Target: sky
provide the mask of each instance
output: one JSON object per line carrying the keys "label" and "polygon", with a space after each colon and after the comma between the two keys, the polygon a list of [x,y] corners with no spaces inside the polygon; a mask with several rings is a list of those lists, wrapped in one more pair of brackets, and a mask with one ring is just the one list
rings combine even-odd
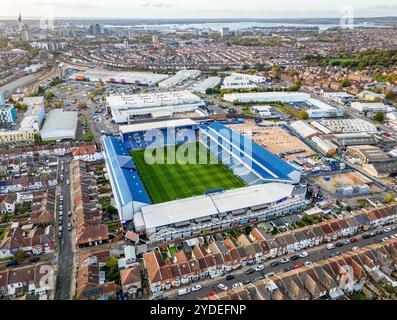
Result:
{"label": "sky", "polygon": [[397,0],[273,0],[7,0],[1,0],[0,11],[0,17],[17,17],[20,9],[24,18],[33,17],[37,18],[51,16],[55,17],[114,18],[138,18],[143,19],[152,18],[156,19],[161,18],[259,18],[263,19],[286,18],[340,17],[342,11],[346,12],[346,9],[352,8],[355,17],[397,16]]}

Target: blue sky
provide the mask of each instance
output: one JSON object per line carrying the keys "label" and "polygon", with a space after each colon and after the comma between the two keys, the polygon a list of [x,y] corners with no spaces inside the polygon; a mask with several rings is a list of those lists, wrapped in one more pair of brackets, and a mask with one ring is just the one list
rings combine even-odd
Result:
{"label": "blue sky", "polygon": [[345,6],[351,6],[354,10],[356,16],[374,16],[397,15],[397,0],[350,0],[109,0],[7,0],[1,4],[0,17],[12,17],[17,16],[20,8],[24,17],[36,17],[52,15],[58,17],[139,18],[265,18],[337,17],[341,14],[339,10]]}

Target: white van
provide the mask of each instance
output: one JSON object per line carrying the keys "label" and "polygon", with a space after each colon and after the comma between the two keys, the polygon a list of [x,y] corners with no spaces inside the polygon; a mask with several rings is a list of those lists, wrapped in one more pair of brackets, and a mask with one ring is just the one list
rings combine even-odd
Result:
{"label": "white van", "polygon": [[178,295],[180,296],[190,293],[190,288],[186,287],[187,288],[179,289],[178,291]]}

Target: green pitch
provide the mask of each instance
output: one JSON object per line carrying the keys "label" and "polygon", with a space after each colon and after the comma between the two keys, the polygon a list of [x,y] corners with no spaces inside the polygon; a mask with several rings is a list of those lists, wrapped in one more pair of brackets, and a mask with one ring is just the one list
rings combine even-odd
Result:
{"label": "green pitch", "polygon": [[[131,151],[130,154],[134,160],[143,183],[152,203],[158,203],[191,197],[197,195],[203,195],[206,190],[220,188],[226,190],[243,187],[245,185],[243,181],[232,173],[226,166],[221,163],[212,164],[208,161],[200,165],[198,159],[214,160],[214,156],[202,144],[193,143],[188,146],[196,149],[195,155],[196,159],[196,163],[184,163],[176,157],[175,163],[169,165],[173,152],[168,152],[166,147],[163,154],[159,157],[165,161],[161,164],[155,163],[149,165],[145,159],[145,150]],[[174,150],[179,148],[179,146],[173,146]],[[157,154],[151,150],[156,157]],[[188,154],[185,150],[184,156]],[[194,155],[190,159],[194,159]]]}

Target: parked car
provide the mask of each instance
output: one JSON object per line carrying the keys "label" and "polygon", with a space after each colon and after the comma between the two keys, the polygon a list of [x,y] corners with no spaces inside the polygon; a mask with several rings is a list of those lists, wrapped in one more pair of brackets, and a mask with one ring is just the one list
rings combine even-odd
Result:
{"label": "parked car", "polygon": [[287,258],[283,258],[279,261],[283,264],[288,263],[290,260]]}
{"label": "parked car", "polygon": [[276,274],[274,273],[276,272],[268,272],[270,273],[266,273],[265,276],[266,277],[270,277]]}
{"label": "parked car", "polygon": [[239,282],[235,283],[232,285],[232,288],[237,288],[243,286],[243,283]]}
{"label": "parked car", "polygon": [[190,293],[190,288],[186,287],[186,288],[179,289],[178,291],[178,295],[180,296]]}
{"label": "parked car", "polygon": [[304,264],[306,266],[310,265],[313,263],[310,261],[305,261]]}
{"label": "parked car", "polygon": [[353,248],[352,246],[352,251],[360,250],[359,249],[359,247],[358,246],[354,246]]}
{"label": "parked car", "polygon": [[264,270],[264,266],[262,265],[258,265],[253,269],[258,272],[259,271]]}
{"label": "parked car", "polygon": [[356,238],[351,238],[350,241],[350,243],[353,243],[358,242],[358,239]]}
{"label": "parked car", "polygon": [[335,248],[335,245],[333,244],[327,244],[326,247],[328,250],[331,250]]}
{"label": "parked car", "polygon": [[297,269],[302,267],[304,265],[300,264],[295,264],[294,267],[294,269]]}
{"label": "parked car", "polygon": [[304,258],[308,256],[309,255],[308,252],[305,251],[305,252],[300,253],[299,256],[300,258]]}
{"label": "parked car", "polygon": [[217,287],[222,290],[225,291],[229,290],[227,289],[229,288],[225,285],[221,283],[217,285]]}
{"label": "parked car", "polygon": [[386,233],[387,233],[392,231],[393,230],[389,227],[387,227],[382,230]]}
{"label": "parked car", "polygon": [[275,261],[270,264],[271,267],[275,267],[279,265],[280,263],[277,261]]}
{"label": "parked car", "polygon": [[336,247],[340,247],[345,245],[341,242],[337,242],[335,245]]}
{"label": "parked car", "polygon": [[34,257],[30,259],[29,258],[29,263],[36,263],[40,261],[40,257]]}
{"label": "parked car", "polygon": [[292,256],[291,256],[290,260],[293,261],[298,260],[300,257],[298,255],[294,255]]}
{"label": "parked car", "polygon": [[249,268],[246,272],[246,274],[251,274],[255,272],[256,271],[252,268]]}
{"label": "parked car", "polygon": [[287,272],[293,269],[293,267],[292,266],[288,266],[284,268],[283,267],[283,272]]}
{"label": "parked car", "polygon": [[193,292],[198,291],[202,289],[202,286],[199,284],[195,285],[191,288],[192,293]]}

